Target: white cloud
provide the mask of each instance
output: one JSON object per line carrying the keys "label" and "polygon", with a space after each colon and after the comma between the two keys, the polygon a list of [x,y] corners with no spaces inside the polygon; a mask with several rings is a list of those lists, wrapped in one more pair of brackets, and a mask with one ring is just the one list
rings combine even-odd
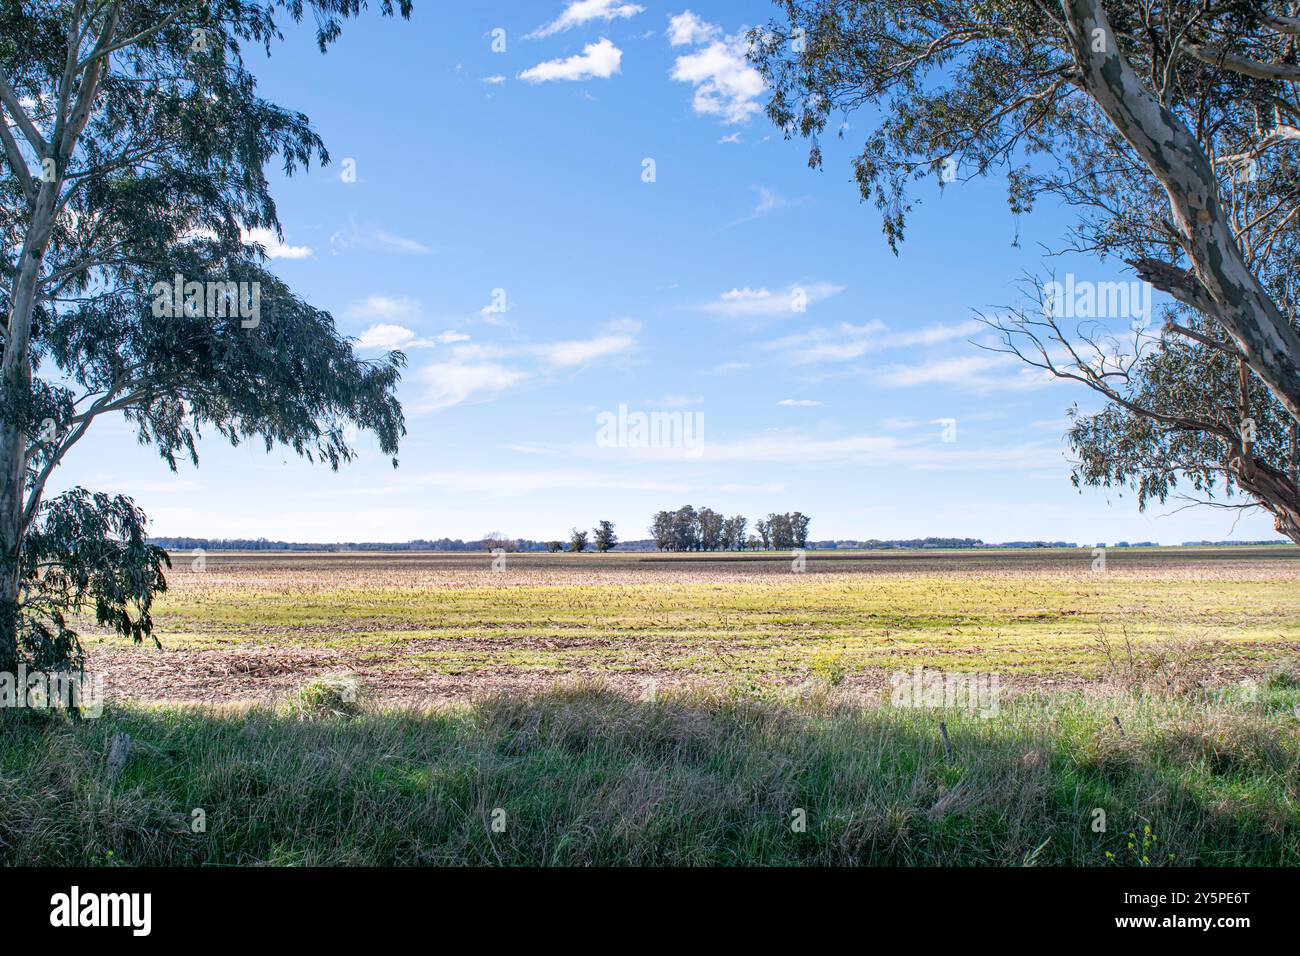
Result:
{"label": "white cloud", "polygon": [[[254,244],[262,246],[268,258],[297,260],[309,258],[313,255],[313,250],[307,246],[290,246],[281,241],[271,229],[262,227],[240,229],[240,240],[245,244]],[[184,238],[211,241],[217,238],[216,231],[206,228],[197,228],[186,232]],[[78,221],[73,210],[73,222]]]}
{"label": "white cloud", "polygon": [[700,115],[717,117],[726,123],[735,124],[746,122],[761,109],[758,99],[764,88],[763,78],[746,60],[748,45],[742,34],[711,41],[704,49],[678,57],[670,73],[671,79],[692,84],[695,89],[692,108]]}
{"label": "white cloud", "polygon": [[727,134],[719,138],[718,144],[739,144],[741,141],[739,131]]}
{"label": "white cloud", "polygon": [[784,399],[776,403],[780,406],[795,407],[818,407],[825,404],[821,400],[799,399]]}
{"label": "white cloud", "polygon": [[527,378],[526,372],[493,363],[465,363],[457,361],[430,364],[420,371],[419,377],[427,386],[424,396],[416,405],[416,411],[428,411],[446,408],[473,400],[482,401],[494,396]]}
{"label": "white cloud", "polygon": [[534,39],[549,36],[599,19],[608,22],[613,20],[630,18],[644,11],[644,7],[631,3],[619,2],[619,0],[570,0],[568,5],[556,20],[533,31],[525,38]]}
{"label": "white cloud", "polygon": [[611,334],[588,339],[564,341],[532,347],[536,353],[555,365],[565,367],[585,364],[597,359],[625,352],[635,347],[637,341],[633,336]]}
{"label": "white cloud", "polygon": [[753,289],[747,286],[743,288],[734,288],[721,294],[717,301],[706,303],[699,307],[704,311],[729,317],[742,316],[771,316],[797,312],[796,305],[801,302],[807,307],[840,293],[846,287],[824,282],[805,284],[796,284],[783,291],[773,292],[765,288]]}
{"label": "white cloud", "polygon": [[574,81],[596,78],[608,78],[620,71],[622,51],[606,38],[601,38],[598,42],[584,46],[582,53],[567,58],[542,62],[520,73],[519,79],[534,83],[562,80]]}
{"label": "white cloud", "polygon": [[420,338],[411,329],[398,325],[380,323],[372,326],[362,333],[357,342],[357,347],[362,349],[407,350],[418,348],[431,348],[436,344],[434,340]]}
{"label": "white cloud", "polygon": [[488,76],[482,78],[482,82],[487,84],[494,85],[500,84],[505,82],[507,78],[503,75],[497,74]]}
{"label": "white cloud", "polygon": [[241,236],[244,243],[253,243],[263,246],[269,259],[283,259],[298,260],[312,257],[312,249],[307,246],[295,246],[287,245],[278,238],[272,230],[266,228],[242,229]]}
{"label": "white cloud", "polygon": [[445,331],[432,338],[421,337],[408,326],[423,321],[423,311],[419,301],[409,297],[398,297],[375,294],[351,305],[344,311],[343,316],[351,321],[364,321],[372,323],[359,337],[357,347],[365,349],[401,349],[432,348],[439,344],[451,344],[467,341],[469,336],[454,330]]}
{"label": "white cloud", "polygon": [[667,35],[671,46],[694,45],[713,38],[721,32],[718,26],[708,23],[689,10],[670,17]]}

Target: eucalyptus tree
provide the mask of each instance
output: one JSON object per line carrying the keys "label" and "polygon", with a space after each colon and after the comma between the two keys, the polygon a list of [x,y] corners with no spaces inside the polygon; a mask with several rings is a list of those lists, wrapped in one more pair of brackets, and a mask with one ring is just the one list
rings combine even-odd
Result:
{"label": "eucalyptus tree", "polygon": [[[1075,415],[1068,439],[1076,456],[1075,485],[1132,487],[1141,506],[1166,499],[1183,482],[1220,507],[1264,507],[1280,532],[1300,543],[1300,483],[1297,479],[1297,426],[1300,421],[1300,338],[1294,269],[1297,259],[1300,127],[1300,23],[1295,4],[1248,0],[776,0],[785,18],[752,33],[751,59],[770,86],[767,114],[787,135],[811,138],[810,166],[822,165],[821,138],[830,122],[855,113],[870,128],[852,165],[860,195],[880,208],[887,243],[897,253],[921,178],[951,182],[1005,172],[1010,211],[1027,214],[1044,201],[1074,212],[1074,222],[1056,250],[1118,258],[1176,302],[1159,328],[1137,321],[1123,329],[1091,317],[1070,329],[1054,303],[1059,289],[989,321],[998,334],[994,344],[1057,377],[1083,382],[1106,399],[1100,413]],[[1250,498],[1243,506],[1215,498],[1224,491]]]}
{"label": "eucalyptus tree", "polygon": [[618,539],[615,533],[615,524],[607,520],[600,520],[592,532],[593,541],[597,551],[602,553],[610,551],[617,543]]}
{"label": "eucalyptus tree", "polygon": [[697,515],[699,540],[698,545],[700,550],[711,551],[722,549],[724,542],[723,534],[724,526],[724,516],[708,507],[700,507]]}
{"label": "eucalyptus tree", "polygon": [[745,544],[747,520],[744,516],[737,515],[725,518],[723,530],[723,547],[728,550],[743,550]]}
{"label": "eucalyptus tree", "polygon": [[656,549],[661,550],[673,550],[674,540],[674,511],[662,510],[655,513],[649,530],[654,540]]}
{"label": "eucalyptus tree", "polygon": [[[144,515],[128,498],[78,489],[47,501],[43,492],[53,472],[97,420],[116,412],[173,467],[181,457],[197,462],[196,441],[204,426],[235,444],[251,438],[336,467],[354,457],[353,431],[372,431],[383,454],[394,457],[405,424],[394,392],[404,360],[398,352],[373,362],[359,360],[325,311],[312,307],[265,267],[266,249],[250,237],[282,235],[266,172],[273,161],[288,175],[329,159],[306,116],[261,98],[242,55],[245,47],[269,54],[284,25],[312,14],[321,51],[339,36],[342,21],[362,12],[362,0],[8,0],[0,8],[0,310],[5,316],[0,350],[0,671],[23,661],[52,670],[79,665],[80,645],[68,625],[68,613],[92,607],[99,621],[138,641],[152,635],[150,607],[165,583],[166,554],[147,543]],[[381,0],[382,14],[410,16],[410,0]]]}

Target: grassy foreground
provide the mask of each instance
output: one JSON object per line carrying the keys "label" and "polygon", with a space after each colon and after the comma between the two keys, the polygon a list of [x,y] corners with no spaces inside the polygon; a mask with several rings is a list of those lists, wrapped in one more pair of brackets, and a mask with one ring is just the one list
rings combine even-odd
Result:
{"label": "grassy foreground", "polygon": [[[776,701],[742,694],[674,695],[643,703],[588,685],[494,699],[441,712],[374,711],[341,703],[320,686],[282,710],[114,709],[83,723],[11,714],[0,731],[0,862],[8,864],[535,864],[546,865],[657,864],[1142,865],[1300,865],[1300,693],[1289,676],[1261,687],[1252,701],[1235,690],[1200,697],[1143,697],[1072,693],[1007,700],[988,720],[971,711],[864,707],[843,702],[826,686]],[[111,741],[121,731],[131,736],[129,755],[114,778]],[[948,761],[938,731],[945,720],[954,752]],[[1095,832],[1096,809],[1105,810],[1106,832]],[[195,809],[203,811],[205,830],[194,833]]]}

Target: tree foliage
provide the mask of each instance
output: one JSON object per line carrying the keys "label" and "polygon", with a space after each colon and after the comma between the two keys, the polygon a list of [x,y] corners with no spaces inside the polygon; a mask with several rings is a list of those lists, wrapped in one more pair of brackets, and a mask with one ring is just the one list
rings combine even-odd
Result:
{"label": "tree foliage", "polygon": [[[326,313],[308,304],[267,268],[261,237],[283,238],[266,173],[273,162],[288,176],[329,158],[306,116],[262,98],[242,56],[245,47],[269,54],[285,22],[314,16],[321,51],[340,35],[341,22],[366,8],[363,0],[44,0],[0,7],[0,307],[4,313],[0,418],[0,657],[75,661],[77,644],[66,628],[66,613],[89,602],[101,621],[138,641],[151,634],[151,597],[162,588],[165,558],[144,544],[144,517],[128,499],[76,490],[49,502],[43,493],[53,471],[99,416],[118,412],[174,469],[181,458],[197,463],[197,442],[206,427],[234,444],[253,439],[336,467],[354,457],[352,434],[369,431],[384,454],[394,457],[405,425],[394,391],[405,361],[400,352],[363,362]],[[381,0],[382,14],[409,16],[410,0]],[[177,282],[186,294],[165,305]]]}
{"label": "tree foliage", "polygon": [[1139,505],[1166,500],[1182,482],[1206,497],[1242,490],[1273,515],[1278,530],[1300,542],[1296,433],[1300,410],[1300,336],[1295,284],[1300,186],[1300,102],[1296,95],[1299,24],[1288,4],[1239,0],[986,0],[776,0],[786,19],[753,33],[751,58],[771,88],[767,114],[788,135],[810,138],[809,164],[819,168],[827,125],[851,114],[868,115],[869,131],[852,164],[860,196],[880,209],[885,240],[897,253],[922,180],[956,182],[997,172],[1005,176],[1010,211],[1029,214],[1046,200],[1075,212],[1074,224],[1056,251],[1117,258],[1176,300],[1162,328],[1086,321],[1071,329],[1034,295],[1029,306],[991,320],[999,346],[1055,376],[1079,381],[1105,397],[1101,413],[1077,416],[1068,441],[1079,459],[1072,478],[1080,486],[1125,486],[1137,490]]}

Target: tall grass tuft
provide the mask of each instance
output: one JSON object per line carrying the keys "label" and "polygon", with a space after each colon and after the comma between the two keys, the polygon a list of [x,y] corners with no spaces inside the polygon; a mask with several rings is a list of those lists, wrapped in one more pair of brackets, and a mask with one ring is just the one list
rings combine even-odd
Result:
{"label": "tall grass tuft", "polygon": [[[341,713],[334,698],[313,691],[283,709],[109,708],[98,721],[10,720],[0,734],[0,863],[179,865],[221,864],[688,865],[1300,865],[1300,749],[1294,687],[1263,687],[1257,695],[1175,696],[1083,693],[1029,694],[1005,703],[989,720],[971,711],[864,707],[826,689],[784,701],[747,693],[679,693],[641,702],[597,685],[574,685],[535,695],[503,695],[442,711],[384,710],[363,703]],[[115,733],[132,737],[131,755],[115,780],[106,774],[106,756]],[[947,727],[954,755],[945,760],[939,721]],[[196,833],[196,809],[206,822]]]}

